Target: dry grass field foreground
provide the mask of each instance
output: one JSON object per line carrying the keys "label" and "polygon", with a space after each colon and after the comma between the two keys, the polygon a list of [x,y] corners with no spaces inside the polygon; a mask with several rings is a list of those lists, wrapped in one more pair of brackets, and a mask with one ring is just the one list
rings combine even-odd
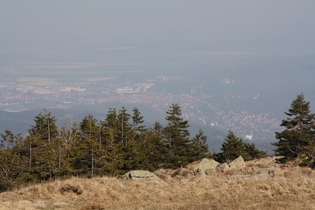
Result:
{"label": "dry grass field foreground", "polygon": [[[154,181],[144,180],[130,181],[116,178],[106,177],[101,177],[90,179],[73,178],[66,180],[59,180],[25,187],[0,194],[0,209],[80,209],[84,210],[93,209],[146,209],[150,210],[157,209],[270,209],[274,210],[281,209],[315,209],[315,171],[308,168],[302,168],[297,166],[291,165],[282,166],[275,164],[275,158],[267,158],[265,159],[246,162],[246,168],[240,169],[213,170],[206,176],[196,176],[183,183],[176,179],[161,181]],[[246,178],[241,178],[233,179],[230,175],[241,174],[255,174],[255,168],[276,167],[282,168],[264,179]]]}

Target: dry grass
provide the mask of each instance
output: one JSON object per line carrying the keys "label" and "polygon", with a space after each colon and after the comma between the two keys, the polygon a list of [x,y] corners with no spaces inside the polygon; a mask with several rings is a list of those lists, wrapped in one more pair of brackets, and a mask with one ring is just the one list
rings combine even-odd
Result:
{"label": "dry grass", "polygon": [[159,209],[270,209],[274,210],[281,209],[315,209],[315,171],[307,168],[302,168],[295,166],[289,166],[277,171],[273,176],[263,180],[257,179],[231,179],[229,174],[244,174],[247,170],[251,171],[258,166],[276,166],[273,159],[263,159],[265,160],[247,162],[247,169],[237,170],[227,170],[223,171],[215,170],[209,175],[205,177],[195,177],[182,185],[176,178],[169,181],[128,181],[115,178],[105,177],[90,179],[73,178],[68,180],[58,181],[30,186],[0,194],[0,209],[80,209],[84,210],[97,209],[146,209],[150,210]]}

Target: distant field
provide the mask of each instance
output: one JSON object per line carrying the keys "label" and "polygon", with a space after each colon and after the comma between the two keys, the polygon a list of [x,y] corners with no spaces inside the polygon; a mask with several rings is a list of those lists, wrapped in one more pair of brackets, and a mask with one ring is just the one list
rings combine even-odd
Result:
{"label": "distant field", "polygon": [[119,70],[106,69],[100,70],[95,71],[86,69],[74,69],[70,70],[64,69],[54,69],[53,71],[46,69],[39,69],[37,70],[33,70],[23,71],[19,72],[24,75],[35,75],[33,74],[40,75],[94,75],[99,74],[97,75],[108,74],[127,73],[137,73],[144,72],[139,70],[140,71],[133,70],[135,71]]}
{"label": "distant field", "polygon": [[21,82],[32,82],[47,81],[52,81],[57,80],[52,78],[48,78],[32,77],[23,77],[16,79]]}
{"label": "distant field", "polygon": [[52,86],[61,85],[61,84],[60,82],[51,80],[52,81],[48,80],[50,81],[42,80],[44,81],[36,81],[27,83],[30,85],[43,86]]}
{"label": "distant field", "polygon": [[60,85],[64,84],[65,85],[69,83],[83,84],[87,84],[89,82],[96,82],[110,80],[117,78],[115,77],[95,77],[87,78],[84,76],[81,76],[77,77],[70,77],[58,78],[54,78],[34,77],[21,77],[17,78],[17,81],[29,84],[29,85],[44,86],[49,86]]}
{"label": "distant field", "polygon": [[16,79],[19,82],[25,83],[29,85],[42,86],[73,85],[71,84],[82,85],[87,85],[94,82],[98,82],[115,79],[123,75],[129,74],[140,73],[146,71],[148,65],[154,65],[149,63],[118,63],[108,64],[104,63],[84,62],[25,62],[21,63],[15,63],[14,67],[10,68],[7,77]]}
{"label": "distant field", "polygon": [[58,81],[55,81],[58,79],[52,78],[48,78],[32,77],[21,77],[16,79],[18,80],[18,81],[27,83],[27,84],[31,85],[44,86],[46,85],[50,86],[59,85],[62,83]]}
{"label": "distant field", "polygon": [[155,63],[106,63],[84,62],[23,62],[21,63],[16,63],[15,70],[13,71],[19,72],[23,74],[31,74],[54,75],[85,75],[111,73],[109,74],[122,73],[136,73],[141,72],[145,69],[147,69],[147,66],[158,65]]}
{"label": "distant field", "polygon": [[103,81],[108,80],[114,79],[117,77],[105,77],[101,78],[83,78],[80,80],[91,82]]}

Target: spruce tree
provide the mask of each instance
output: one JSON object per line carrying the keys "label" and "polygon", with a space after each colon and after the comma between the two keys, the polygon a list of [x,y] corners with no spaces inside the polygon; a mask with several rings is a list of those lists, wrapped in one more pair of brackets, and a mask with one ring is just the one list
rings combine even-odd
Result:
{"label": "spruce tree", "polygon": [[129,121],[131,117],[129,113],[127,113],[127,109],[124,107],[122,107],[119,111],[117,117],[117,126],[118,134],[120,141],[124,144],[122,145],[126,146],[128,145],[128,141],[134,136],[131,134],[132,124],[129,123]]}
{"label": "spruce tree", "polygon": [[135,131],[140,133],[144,131],[145,127],[143,124],[144,122],[143,118],[144,118],[141,114],[138,108],[135,108],[131,111],[133,111],[132,119],[133,123],[133,128]]}
{"label": "spruce tree", "polygon": [[58,158],[56,155],[56,142],[58,135],[58,130],[56,125],[56,121],[55,117],[50,114],[52,113],[45,110],[37,115],[34,120],[35,124],[29,130],[29,135],[27,138],[27,145],[28,149],[29,165],[29,170],[31,174],[35,179],[44,180],[54,178],[56,175],[56,171],[58,167]]}
{"label": "spruce tree", "polygon": [[278,142],[272,144],[277,147],[275,150],[276,156],[283,156],[277,160],[283,164],[288,161],[292,161],[298,157],[302,159],[305,164],[314,164],[314,146],[315,130],[315,114],[312,114],[310,110],[310,102],[305,101],[303,92],[296,97],[291,104],[291,108],[286,112],[287,118],[282,121],[281,126],[285,128],[282,132],[276,132],[276,139],[278,139]]}
{"label": "spruce tree", "polygon": [[241,156],[246,160],[250,159],[248,155],[245,150],[246,150],[245,144],[241,138],[236,137],[233,131],[229,130],[229,131],[226,137],[225,136],[225,141],[223,142],[221,150],[222,150],[220,161],[227,162],[235,159],[239,156]]}
{"label": "spruce tree", "polygon": [[264,151],[259,150],[254,143],[245,143],[245,151],[249,157],[249,160],[256,159],[264,158],[268,156],[268,154]]}
{"label": "spruce tree", "polygon": [[60,131],[60,139],[59,144],[60,142],[59,149],[60,147],[59,154],[59,163],[60,171],[59,173],[63,176],[67,176],[79,174],[76,168],[77,149],[80,142],[80,129],[79,125],[75,122],[74,123],[70,122],[69,122],[67,126],[62,127]]}
{"label": "spruce tree", "polygon": [[162,167],[166,167],[169,165],[164,163],[166,163],[165,154],[167,154],[167,150],[166,143],[163,139],[163,137],[160,129],[162,129],[162,128],[159,123],[155,122],[156,127],[155,128],[159,127],[156,131],[154,128],[150,128],[146,130],[146,140],[141,142],[140,146],[140,150],[142,155],[142,160],[141,165],[142,169],[144,169],[152,171]]}
{"label": "spruce tree", "polygon": [[84,118],[80,124],[81,136],[80,141],[77,148],[78,160],[77,159],[78,167],[80,167],[83,171],[83,173],[87,173],[89,177],[93,177],[96,173],[97,169],[96,165],[99,157],[101,156],[101,152],[99,149],[99,128],[97,120],[91,115],[89,115]]}
{"label": "spruce tree", "polygon": [[198,160],[202,158],[210,157],[209,146],[208,148],[207,140],[207,136],[204,135],[204,132],[201,128],[199,131],[192,140],[191,149],[193,154],[193,158],[196,160]]}
{"label": "spruce tree", "polygon": [[6,129],[4,134],[1,133],[0,135],[2,138],[0,146],[0,149],[5,149],[12,148],[14,146],[15,142],[15,136],[10,130]]}
{"label": "spruce tree", "polygon": [[192,157],[192,153],[190,148],[191,144],[191,140],[189,138],[190,133],[188,129],[189,125],[187,120],[185,120],[180,116],[182,115],[180,106],[177,104],[172,104],[167,112],[166,120],[168,121],[168,125],[164,128],[163,132],[169,149],[168,150],[166,155],[167,157],[167,161],[170,167],[177,167],[184,166],[191,161]]}
{"label": "spruce tree", "polygon": [[[122,143],[121,150],[122,155],[123,153],[123,163],[119,169],[122,171],[127,171],[135,169],[140,169],[141,167],[142,158],[140,148],[141,143],[142,143],[140,139],[136,139],[136,137],[140,137],[138,129],[142,127],[141,125],[143,122],[142,118],[143,118],[140,114],[139,110],[135,109],[133,111],[133,117],[128,113],[125,107],[123,107],[119,110],[117,118],[118,126],[118,135]],[[133,123],[129,123],[130,119],[132,119]]]}
{"label": "spruce tree", "polygon": [[104,136],[104,145],[106,154],[104,156],[104,166],[102,169],[102,173],[105,174],[113,174],[111,175],[121,174],[122,172],[117,169],[123,167],[123,158],[124,154],[122,154],[122,151],[123,143],[121,139],[121,135],[119,131],[120,125],[119,126],[118,116],[117,112],[115,108],[110,108],[107,114],[105,119],[102,123],[101,135]]}
{"label": "spruce tree", "polygon": [[[27,161],[22,161],[27,159],[25,159],[25,156],[21,156],[19,148],[22,138],[18,135],[14,135],[11,131],[7,130],[6,129],[5,134],[6,135],[1,135],[3,139],[4,144],[4,148],[0,149],[0,192],[12,189],[15,185],[21,184],[18,179],[21,174],[26,170],[25,166],[27,165]],[[8,143],[13,143],[15,144],[8,146]]]}

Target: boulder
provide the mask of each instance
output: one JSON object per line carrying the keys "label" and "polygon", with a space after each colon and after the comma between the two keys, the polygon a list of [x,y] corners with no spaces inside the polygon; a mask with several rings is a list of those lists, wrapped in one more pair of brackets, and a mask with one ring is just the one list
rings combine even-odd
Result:
{"label": "boulder", "polygon": [[264,173],[260,174],[252,175],[232,175],[231,178],[234,179],[242,178],[253,179],[267,179],[269,178],[268,174]]}
{"label": "boulder", "polygon": [[181,179],[180,182],[182,184],[184,184],[188,182],[190,180],[188,179]]}
{"label": "boulder", "polygon": [[159,169],[153,172],[155,175],[162,174],[166,174],[167,172],[167,170],[163,168],[162,168],[160,169]]}
{"label": "boulder", "polygon": [[222,169],[228,169],[231,167],[226,163],[224,163],[219,165],[218,164],[217,168]]}
{"label": "boulder", "polygon": [[174,170],[174,172],[169,176],[174,177],[190,177],[194,176],[194,171],[190,169],[182,168],[181,168]]}
{"label": "boulder", "polygon": [[123,178],[129,180],[161,180],[160,178],[155,175],[155,174],[148,171],[142,170],[134,170],[132,171],[131,171],[123,175]]}
{"label": "boulder", "polygon": [[255,170],[262,172],[260,173],[265,173],[269,174],[275,172],[273,171],[277,171],[281,169],[280,168],[274,167],[270,167],[266,168],[259,168]]}
{"label": "boulder", "polygon": [[245,162],[242,156],[239,156],[239,157],[232,161],[229,165],[231,169],[240,169],[245,167],[245,165],[246,167]]}
{"label": "boulder", "polygon": [[202,159],[200,163],[194,168],[194,172],[197,173],[204,174],[206,170],[211,169],[212,169],[216,168],[219,164],[218,162],[212,159],[211,159],[206,158]]}
{"label": "boulder", "polygon": [[67,183],[68,184],[64,184],[60,189],[60,191],[63,195],[66,192],[72,192],[78,195],[81,195],[83,193],[83,189],[79,186],[75,185],[77,186],[71,185]]}

